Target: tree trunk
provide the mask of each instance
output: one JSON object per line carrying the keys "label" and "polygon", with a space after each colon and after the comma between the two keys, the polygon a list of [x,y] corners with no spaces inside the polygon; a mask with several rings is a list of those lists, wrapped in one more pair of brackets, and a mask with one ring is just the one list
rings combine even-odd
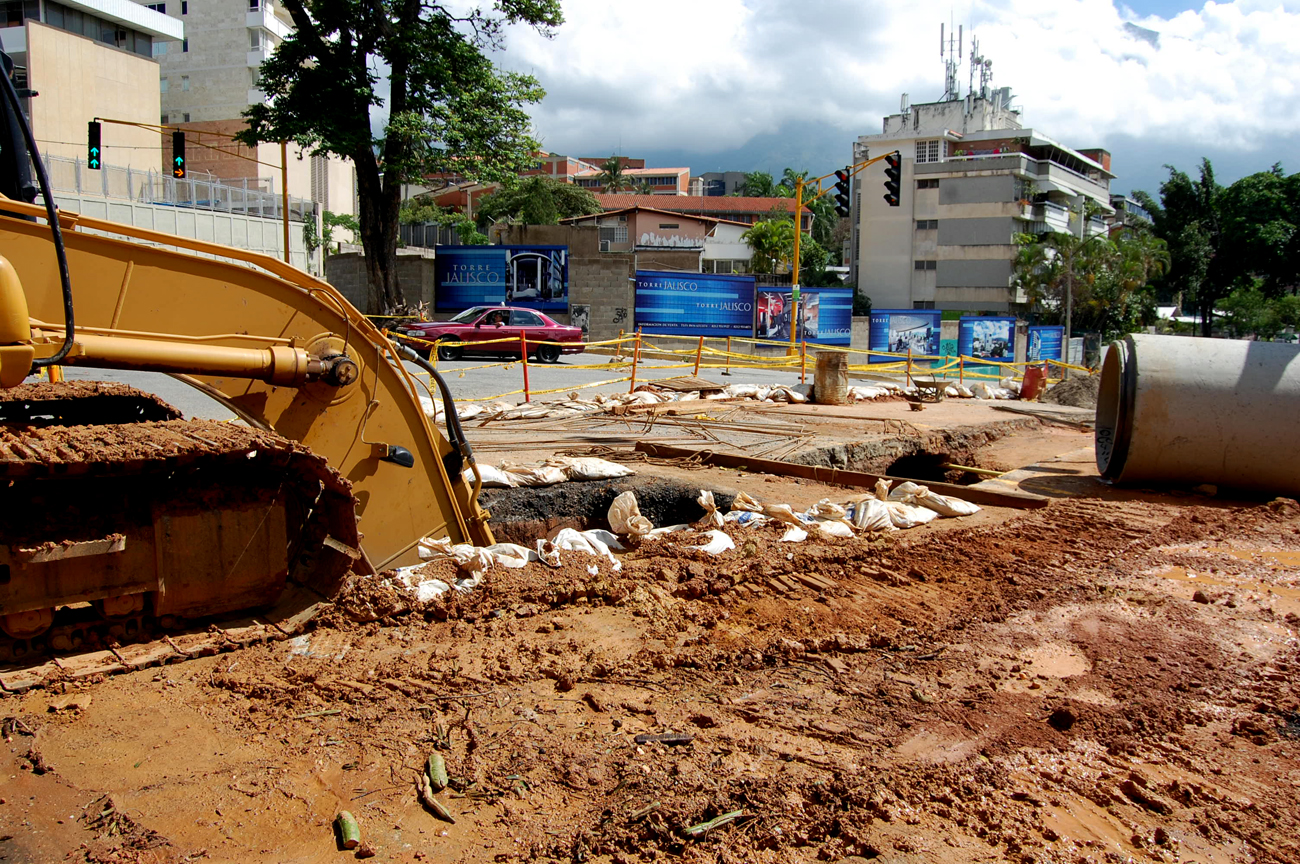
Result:
{"label": "tree trunk", "polygon": [[367,274],[369,308],[372,314],[391,314],[404,308],[406,303],[397,275],[398,220],[400,208],[400,184],[385,184],[371,155],[369,159],[353,157],[357,167],[357,180],[360,206],[359,223]]}

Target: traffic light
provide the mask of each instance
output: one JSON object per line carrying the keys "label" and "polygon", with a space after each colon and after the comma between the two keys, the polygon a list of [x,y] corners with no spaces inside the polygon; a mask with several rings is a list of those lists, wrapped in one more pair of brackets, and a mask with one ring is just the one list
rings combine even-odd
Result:
{"label": "traffic light", "polygon": [[90,169],[101,170],[101,124],[97,121],[92,120],[88,124],[88,141],[87,162]]}
{"label": "traffic light", "polygon": [[182,131],[174,131],[172,136],[173,156],[172,175],[176,178],[186,178],[185,152],[185,133]]}
{"label": "traffic light", "polygon": [[886,192],[883,197],[890,207],[900,206],[901,173],[901,154],[896,151],[885,156],[885,179],[884,184]]}
{"label": "traffic light", "polygon": [[835,209],[838,216],[845,217],[849,216],[851,212],[851,198],[850,194],[851,178],[851,166],[844,169],[835,171],[836,182],[835,187]]}

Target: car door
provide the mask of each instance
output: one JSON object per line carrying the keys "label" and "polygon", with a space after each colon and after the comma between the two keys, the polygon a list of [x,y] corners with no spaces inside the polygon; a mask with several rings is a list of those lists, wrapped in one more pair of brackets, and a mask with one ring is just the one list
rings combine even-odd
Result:
{"label": "car door", "polygon": [[509,310],[504,308],[492,308],[487,311],[475,324],[471,331],[465,337],[467,341],[486,342],[490,343],[483,346],[482,351],[494,353],[511,350],[513,346],[506,342],[493,341],[510,338],[513,334],[517,339],[517,332],[513,332],[509,325]]}
{"label": "car door", "polygon": [[530,345],[537,341],[548,339],[545,322],[539,315],[528,310],[512,309],[510,315],[510,325],[515,334],[523,333]]}

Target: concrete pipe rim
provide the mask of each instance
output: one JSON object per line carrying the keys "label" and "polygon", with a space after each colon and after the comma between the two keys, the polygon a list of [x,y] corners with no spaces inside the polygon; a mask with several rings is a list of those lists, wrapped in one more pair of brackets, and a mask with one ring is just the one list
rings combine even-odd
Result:
{"label": "concrete pipe rim", "polygon": [[1130,337],[1109,344],[1103,361],[1096,413],[1094,438],[1096,463],[1100,474],[1105,480],[1116,481],[1122,474],[1128,457],[1131,439],[1137,368],[1135,347]]}

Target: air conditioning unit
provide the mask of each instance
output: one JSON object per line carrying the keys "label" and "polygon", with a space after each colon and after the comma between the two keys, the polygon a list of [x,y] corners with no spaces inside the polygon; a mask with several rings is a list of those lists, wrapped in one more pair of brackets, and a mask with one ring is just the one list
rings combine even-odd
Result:
{"label": "air conditioning unit", "polygon": [[611,241],[607,240],[600,240],[599,243],[601,252],[607,252],[611,251]]}

